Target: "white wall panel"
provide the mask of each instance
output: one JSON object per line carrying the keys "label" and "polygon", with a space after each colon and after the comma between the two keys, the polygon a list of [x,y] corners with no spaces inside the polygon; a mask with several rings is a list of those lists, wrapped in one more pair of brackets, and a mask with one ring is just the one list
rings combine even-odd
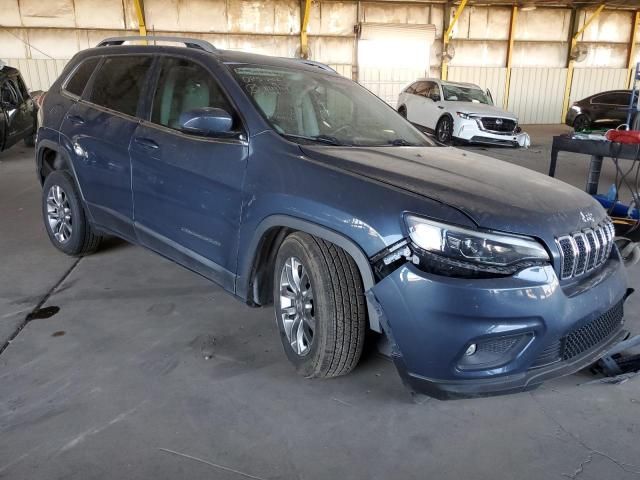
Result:
{"label": "white wall panel", "polygon": [[61,28],[68,27],[72,28],[76,26],[73,0],[20,0],[19,4],[20,8],[19,10],[22,18],[22,25],[28,27],[56,27]]}
{"label": "white wall panel", "polygon": [[361,67],[359,71],[359,83],[371,91],[386,102],[395,108],[398,96],[403,87],[409,83],[419,78],[423,78],[427,75],[425,70],[407,69],[386,69]]}
{"label": "white wall panel", "polygon": [[568,38],[571,21],[571,10],[567,9],[547,8],[538,8],[531,11],[520,11],[518,15],[517,26],[515,34],[515,40],[524,41],[528,40],[537,41],[553,41],[566,42]]}
{"label": "white wall panel", "polygon": [[75,19],[75,23],[78,28],[122,29],[125,29],[125,19],[123,13],[123,5],[122,0],[74,0]]}
{"label": "white wall panel", "polygon": [[472,83],[478,85],[484,90],[489,89],[491,92],[496,106],[502,107],[505,97],[506,75],[506,68],[502,67],[498,68],[484,67],[459,67],[451,66],[448,71],[448,79],[452,81]]}
{"label": "white wall panel", "polygon": [[26,59],[22,58],[20,59],[2,59],[9,65],[19,69],[28,87],[31,91],[36,90],[48,90],[51,85],[61,73],[68,60],[56,60]]}
{"label": "white wall panel", "polygon": [[19,7],[18,0],[0,0],[0,25],[7,27],[14,26],[18,27],[22,26],[22,22]]}
{"label": "white wall panel", "polygon": [[570,97],[570,102],[577,101],[596,93],[608,90],[625,89],[628,83],[628,70],[625,68],[620,69],[610,68],[582,68],[574,70]]}
{"label": "white wall panel", "polygon": [[561,123],[563,94],[567,75],[567,68],[543,68],[512,68],[509,96],[509,110],[517,114],[521,124],[552,124]]}

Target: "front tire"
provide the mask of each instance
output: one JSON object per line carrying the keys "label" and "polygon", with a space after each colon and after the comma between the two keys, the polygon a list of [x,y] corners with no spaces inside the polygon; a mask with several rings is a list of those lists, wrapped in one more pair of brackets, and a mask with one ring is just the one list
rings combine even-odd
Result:
{"label": "front tire", "polygon": [[348,373],[357,365],[363,350],[366,326],[366,309],[362,282],[355,262],[344,250],[326,241],[301,232],[297,232],[288,236],[281,245],[276,258],[274,273],[274,299],[276,318],[285,353],[299,374],[308,378],[321,377],[335,377]]}
{"label": "front tire", "polygon": [[66,171],[56,170],[46,177],[43,188],[42,205],[42,212],[46,230],[52,244],[61,251],[72,256],[82,256],[94,252],[99,246],[102,237],[97,235],[88,221],[73,179]]}
{"label": "front tire", "polygon": [[446,144],[450,144],[453,139],[453,120],[448,116],[443,116],[437,123],[435,132],[437,140],[441,143]]}
{"label": "front tire", "polygon": [[591,121],[586,115],[582,114],[577,116],[574,120],[573,125],[575,131],[578,132],[582,131],[589,130],[591,126]]}

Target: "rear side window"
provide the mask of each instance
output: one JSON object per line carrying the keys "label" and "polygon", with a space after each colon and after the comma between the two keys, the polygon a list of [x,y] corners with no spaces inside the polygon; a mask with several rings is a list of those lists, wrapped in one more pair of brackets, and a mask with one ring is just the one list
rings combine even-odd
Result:
{"label": "rear side window", "polygon": [[126,56],[121,57],[108,57],[100,68],[95,77],[89,101],[95,104],[132,116],[136,115],[139,98],[149,69],[152,63],[152,56]]}
{"label": "rear side window", "polygon": [[172,128],[178,129],[180,115],[191,110],[207,107],[222,108],[232,115],[233,111],[217,83],[211,74],[201,66],[186,59],[168,58],[163,61],[157,88],[153,101],[151,122]]}
{"label": "rear side window", "polygon": [[63,89],[76,96],[81,96],[87,83],[99,60],[99,58],[91,58],[81,63],[68,80]]}
{"label": "rear side window", "polygon": [[629,105],[630,98],[630,94],[625,92],[610,92],[594,97],[590,102],[596,104],[617,105]]}

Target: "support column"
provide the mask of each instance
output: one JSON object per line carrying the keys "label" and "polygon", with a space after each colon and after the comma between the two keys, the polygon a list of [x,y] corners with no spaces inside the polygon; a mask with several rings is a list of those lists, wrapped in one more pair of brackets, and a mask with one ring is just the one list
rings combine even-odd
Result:
{"label": "support column", "polygon": [[146,36],[147,34],[146,26],[143,0],[134,0],[134,4],[137,17],[139,26],[139,32],[141,36]]}
{"label": "support column", "polygon": [[[462,0],[457,8],[453,18],[450,23],[446,31],[443,35],[442,57],[441,68],[441,80],[447,80],[448,74],[448,61],[445,61],[444,55],[445,55],[453,30],[456,24],[466,5],[468,0]],[[446,23],[446,19],[449,18],[450,13],[449,9],[445,8],[445,25]]]}
{"label": "support column", "polygon": [[301,6],[302,18],[301,18],[300,41],[300,57],[305,59],[309,58],[309,52],[307,31],[310,13],[311,4],[311,0],[302,0]]}
{"label": "support column", "polygon": [[503,102],[504,109],[508,109],[509,94],[512,64],[512,58],[514,41],[516,24],[517,22],[518,8],[515,4],[512,8],[510,27],[507,52],[506,67],[505,95]]}
{"label": "support column", "polygon": [[591,16],[587,18],[583,26],[572,36],[569,51],[569,59],[566,84],[565,87],[565,91],[563,101],[563,106],[561,122],[564,122],[568,110],[574,70],[575,62],[571,56],[577,44],[578,39],[586,29],[600,14],[606,5],[602,3]]}

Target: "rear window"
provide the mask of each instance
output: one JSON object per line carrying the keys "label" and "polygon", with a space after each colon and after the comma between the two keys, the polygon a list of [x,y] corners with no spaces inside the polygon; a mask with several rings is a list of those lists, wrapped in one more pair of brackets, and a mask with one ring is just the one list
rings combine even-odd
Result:
{"label": "rear window", "polygon": [[89,100],[93,103],[128,115],[136,116],[139,97],[152,61],[152,56],[127,56],[125,57],[113,57],[107,58],[100,68],[96,75]]}
{"label": "rear window", "polygon": [[87,83],[99,60],[99,58],[91,58],[81,63],[68,80],[64,88],[68,92],[77,96],[81,96]]}

